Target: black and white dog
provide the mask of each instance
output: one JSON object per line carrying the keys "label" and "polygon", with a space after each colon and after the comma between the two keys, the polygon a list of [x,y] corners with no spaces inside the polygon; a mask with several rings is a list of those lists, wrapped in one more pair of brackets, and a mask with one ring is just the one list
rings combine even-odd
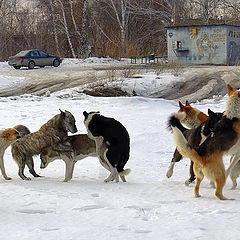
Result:
{"label": "black and white dog", "polygon": [[104,167],[111,172],[111,173],[107,179],[105,179],[105,182],[114,181],[119,182],[119,175],[124,183],[126,182],[125,175],[130,174],[130,169],[124,169],[124,167],[127,162],[129,158],[130,146],[130,138],[128,133],[125,127],[118,121],[113,118],[110,118],[103,116],[98,112],[88,112],[84,111],[83,114],[85,118],[84,123],[86,127],[89,138],[93,139],[96,144],[96,151],[98,155],[101,164]]}

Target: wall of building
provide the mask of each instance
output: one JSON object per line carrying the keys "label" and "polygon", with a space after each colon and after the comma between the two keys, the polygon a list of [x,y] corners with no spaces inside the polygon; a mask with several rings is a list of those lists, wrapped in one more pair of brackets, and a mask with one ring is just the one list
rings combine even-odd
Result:
{"label": "wall of building", "polygon": [[[237,56],[233,56],[233,52],[227,51],[227,31],[231,32],[226,25],[220,25],[216,26],[201,26],[172,27],[167,29],[168,47],[168,61],[176,61],[184,63],[195,64],[228,64],[228,59],[230,58],[234,59]],[[237,48],[231,41],[232,50]],[[240,44],[240,37],[239,40],[239,46]]]}
{"label": "wall of building", "polygon": [[237,27],[227,26],[227,60],[229,65],[236,65],[240,64],[240,27]]}

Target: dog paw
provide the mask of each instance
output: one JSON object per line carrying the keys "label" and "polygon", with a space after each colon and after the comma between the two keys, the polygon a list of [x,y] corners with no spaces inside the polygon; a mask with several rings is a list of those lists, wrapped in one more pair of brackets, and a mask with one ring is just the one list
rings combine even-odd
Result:
{"label": "dog paw", "polygon": [[171,168],[170,167],[166,173],[166,177],[168,178],[171,178],[173,174],[173,169]]}
{"label": "dog paw", "polygon": [[188,184],[190,184],[188,179],[185,181],[185,185],[188,186],[190,185]]}
{"label": "dog paw", "polygon": [[63,182],[67,182],[71,180],[70,179],[64,179]]}
{"label": "dog paw", "polygon": [[5,180],[12,180],[12,178],[10,177],[5,177]]}
{"label": "dog paw", "polygon": [[106,183],[107,183],[113,180],[109,180],[108,178],[103,181]]}
{"label": "dog paw", "polygon": [[23,180],[30,181],[32,179],[29,177],[27,177]]}
{"label": "dog paw", "polygon": [[194,197],[197,198],[201,197],[201,195],[199,194],[195,194]]}

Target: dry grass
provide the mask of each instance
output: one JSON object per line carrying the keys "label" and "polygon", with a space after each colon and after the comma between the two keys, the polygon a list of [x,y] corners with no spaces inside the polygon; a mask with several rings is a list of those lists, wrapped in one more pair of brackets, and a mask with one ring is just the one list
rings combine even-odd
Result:
{"label": "dry grass", "polygon": [[159,75],[164,72],[169,72],[176,76],[178,76],[182,74],[183,73],[186,66],[184,64],[177,62],[172,62],[168,63],[158,63],[156,64],[156,68],[155,72],[158,76]]}

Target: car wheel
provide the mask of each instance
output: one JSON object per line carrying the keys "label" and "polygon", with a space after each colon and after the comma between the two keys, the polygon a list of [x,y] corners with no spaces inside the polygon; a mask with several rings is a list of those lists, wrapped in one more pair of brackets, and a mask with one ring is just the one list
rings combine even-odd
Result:
{"label": "car wheel", "polygon": [[14,66],[15,69],[20,69],[22,67],[20,66]]}
{"label": "car wheel", "polygon": [[40,66],[40,68],[44,68],[46,66]]}
{"label": "car wheel", "polygon": [[60,61],[57,59],[56,58],[53,62],[53,66],[56,67],[58,67],[60,65]]}
{"label": "car wheel", "polygon": [[31,69],[32,69],[36,66],[35,65],[34,61],[30,61],[28,64],[28,68]]}

